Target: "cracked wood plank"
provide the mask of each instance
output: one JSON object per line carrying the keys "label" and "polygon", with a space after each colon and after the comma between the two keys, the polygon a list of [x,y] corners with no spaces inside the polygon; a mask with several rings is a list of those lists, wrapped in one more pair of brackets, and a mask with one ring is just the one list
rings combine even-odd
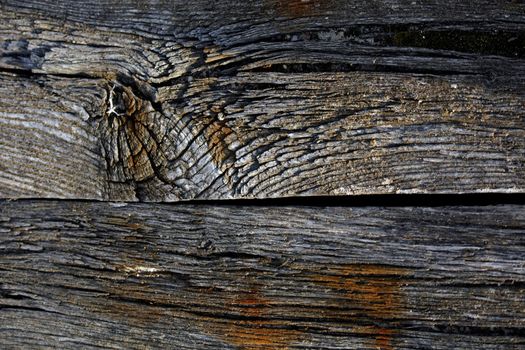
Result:
{"label": "cracked wood plank", "polygon": [[471,207],[264,207],[140,204],[117,204],[92,202],[32,201],[1,202],[0,229],[0,343],[4,348],[94,348],[132,349],[155,348],[208,349],[335,349],[454,348],[517,349],[524,347],[525,291],[525,252],[525,209],[521,204]]}
{"label": "cracked wood plank", "polygon": [[1,1],[0,6],[0,72],[2,97],[0,103],[3,161],[0,170],[0,196],[6,198],[35,197],[154,201],[391,193],[523,192],[525,183],[524,87],[525,77],[525,3],[512,1],[477,1],[464,4],[446,0],[426,2],[379,1],[363,6],[359,1],[239,1],[146,2],[89,1],[74,5],[69,1],[32,1]]}

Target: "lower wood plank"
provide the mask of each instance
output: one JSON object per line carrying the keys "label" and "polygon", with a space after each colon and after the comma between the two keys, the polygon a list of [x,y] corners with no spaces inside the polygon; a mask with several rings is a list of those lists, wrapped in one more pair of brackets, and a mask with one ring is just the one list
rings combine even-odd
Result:
{"label": "lower wood plank", "polygon": [[0,348],[80,348],[140,349],[159,348],[197,349],[223,348],[228,349],[393,349],[398,348],[441,349],[460,348],[509,349],[525,347],[525,206],[507,205],[471,207],[265,207],[126,204],[26,200],[0,203]]}

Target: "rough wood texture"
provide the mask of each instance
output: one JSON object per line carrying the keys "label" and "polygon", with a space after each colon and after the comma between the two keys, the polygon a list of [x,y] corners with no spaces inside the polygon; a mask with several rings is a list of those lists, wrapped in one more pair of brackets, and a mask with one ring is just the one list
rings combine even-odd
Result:
{"label": "rough wood texture", "polygon": [[120,349],[169,348],[192,349],[222,348],[243,349],[347,349],[351,348],[386,349],[400,348],[437,349],[465,348],[478,349],[516,349],[525,347],[525,264],[525,206],[503,205],[483,207],[386,208],[374,207],[283,207],[183,206],[46,201],[2,202],[0,221],[0,342],[1,348],[95,348],[99,347]]}
{"label": "rough wood texture", "polygon": [[237,198],[380,193],[525,192],[525,60],[525,4],[521,1],[351,1],[125,1],[4,1],[0,1],[0,108],[0,197],[45,197],[164,201],[198,198]]}
{"label": "rough wood texture", "polygon": [[[182,1],[102,0],[0,0],[0,198],[45,198],[147,201],[414,193],[525,193],[525,5],[524,1],[388,0],[371,1],[341,0]],[[0,202],[0,348],[221,349],[519,349],[525,348],[525,208],[524,203],[486,206],[386,207],[308,207],[236,206],[210,202],[205,205],[132,204],[32,199]]]}

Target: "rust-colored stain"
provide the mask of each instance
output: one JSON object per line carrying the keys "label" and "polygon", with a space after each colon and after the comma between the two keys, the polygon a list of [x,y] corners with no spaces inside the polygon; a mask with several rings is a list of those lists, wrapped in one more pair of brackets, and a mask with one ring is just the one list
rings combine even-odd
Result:
{"label": "rust-colored stain", "polygon": [[[233,133],[232,129],[226,125],[223,121],[217,120],[210,124],[207,128],[205,132],[205,137],[208,143],[208,148],[213,159],[215,163],[220,168],[228,159],[232,159],[233,153],[228,147],[228,143],[224,140],[227,136]],[[220,109],[212,107],[212,111],[218,112]]]}
{"label": "rust-colored stain", "polygon": [[270,310],[269,300],[264,297],[258,289],[253,290],[237,294],[229,306],[233,310],[239,310],[240,317],[246,317],[246,320],[231,322],[224,327],[224,333],[221,337],[229,343],[243,350],[267,349],[286,350],[291,342],[298,339],[300,333],[296,331],[284,328],[285,322],[266,319]]}
{"label": "rust-colored stain", "polygon": [[[320,265],[289,264],[285,267],[292,274],[279,277],[264,275],[270,272],[229,273],[221,269],[215,285],[196,286],[190,279],[175,288],[163,289],[167,275],[162,275],[162,271],[156,272],[155,265],[145,259],[128,257],[131,265],[119,266],[112,280],[101,281],[110,298],[89,306],[97,312],[138,327],[153,327],[158,323],[167,324],[175,319],[185,319],[203,332],[242,350],[270,349],[285,350],[302,341],[308,341],[308,327],[335,327],[350,335],[364,338],[363,348],[390,350],[394,348],[393,341],[397,334],[397,321],[403,317],[405,299],[402,288],[411,273],[410,269],[374,264]],[[297,300],[279,292],[279,286],[285,281],[278,278],[294,278],[297,290],[304,290],[304,295]]]}
{"label": "rust-colored stain", "polygon": [[376,333],[375,342],[375,349],[392,349],[391,342],[396,330],[377,325],[388,323],[390,324],[402,315],[403,301],[401,290],[403,279],[410,272],[406,269],[380,265],[355,264],[339,267],[332,267],[311,276],[316,283],[327,287],[337,293],[341,293],[344,297],[342,308],[357,310],[356,314],[348,314],[350,319],[358,317],[366,319],[375,324],[370,329]]}
{"label": "rust-colored stain", "polygon": [[392,350],[393,348],[391,342],[392,338],[395,334],[395,331],[391,329],[379,328],[377,328],[377,331],[378,335],[376,336],[375,343],[375,348],[378,349]]}
{"label": "rust-colored stain", "polygon": [[[124,217],[112,216],[114,217],[109,217],[106,219],[106,223],[124,229],[135,231],[145,228],[145,224],[140,222],[136,222],[128,217]],[[132,239],[132,236],[127,236],[128,239]]]}
{"label": "rust-colored stain", "polygon": [[[369,348],[389,350],[393,349],[392,341],[396,334],[396,318],[402,317],[404,300],[401,289],[411,271],[402,268],[373,264],[354,264],[341,266],[331,266],[313,271],[310,266],[290,266],[290,268],[301,270],[305,278],[321,288],[326,294],[326,303],[331,303],[334,307],[318,310],[320,319],[327,318],[346,319],[349,325],[358,320],[351,328],[351,332],[372,337],[374,343],[368,344]],[[305,312],[301,307],[296,306],[291,309],[280,309],[278,301],[265,295],[265,290],[274,290],[273,285],[257,284],[251,279],[238,281],[240,290],[231,295],[224,294],[221,298],[228,313],[236,315],[235,320],[220,321],[212,319],[213,327],[202,325],[203,329],[211,330],[220,338],[242,350],[263,349],[286,349],[293,343],[306,338],[308,331],[301,324],[289,319]],[[313,288],[311,294],[319,298],[321,291]],[[282,319],[274,319],[277,313]],[[363,321],[370,324],[363,326]],[[307,281],[306,285],[311,286]]]}
{"label": "rust-colored stain", "polygon": [[310,16],[321,15],[331,8],[333,8],[333,4],[334,0],[267,0],[269,7],[273,7],[279,15],[292,18],[299,17],[305,17]]}
{"label": "rust-colored stain", "polygon": [[[159,293],[158,289],[151,285],[147,282],[143,282],[138,285],[134,285],[126,281],[105,281],[108,294],[107,298],[96,300],[94,304],[89,305],[90,309],[94,309],[97,314],[105,315],[110,318],[117,320],[132,327],[138,327],[142,328],[155,327],[156,324],[169,322],[171,319],[184,317],[184,313],[178,310],[162,306],[170,302],[171,297],[167,297],[165,293]],[[124,272],[128,276],[133,273],[128,272]],[[145,276],[144,279],[149,278]]]}

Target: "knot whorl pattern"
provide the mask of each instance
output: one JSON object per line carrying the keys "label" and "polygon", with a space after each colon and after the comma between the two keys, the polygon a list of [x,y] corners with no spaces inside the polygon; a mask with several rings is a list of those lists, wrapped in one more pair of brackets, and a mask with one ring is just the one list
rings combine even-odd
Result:
{"label": "knot whorl pattern", "polygon": [[100,124],[104,139],[103,145],[110,147],[104,147],[110,181],[121,182],[131,181],[140,182],[150,179],[156,175],[160,175],[160,171],[166,163],[166,159],[159,150],[159,143],[164,136],[162,132],[162,126],[159,122],[160,112],[156,111],[150,102],[137,96],[130,87],[118,84],[114,84],[108,88],[105,113]]}

